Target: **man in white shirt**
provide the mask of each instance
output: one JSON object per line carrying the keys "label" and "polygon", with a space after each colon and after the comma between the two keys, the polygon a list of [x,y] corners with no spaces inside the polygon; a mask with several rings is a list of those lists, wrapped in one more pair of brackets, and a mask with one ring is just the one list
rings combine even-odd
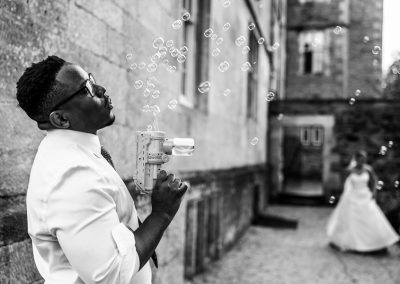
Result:
{"label": "man in white shirt", "polygon": [[47,130],[47,134],[40,144],[32,167],[27,194],[28,231],[32,240],[35,263],[46,284],[99,283],[131,283],[146,284],[151,283],[151,272],[149,261],[164,232],[177,212],[188,186],[172,175],[161,170],[152,194],[152,212],[139,228],[137,213],[132,199],[124,183],[111,165],[102,155],[97,130],[113,124],[115,118],[110,98],[105,94],[106,90],[95,82],[94,78],[79,66],[67,62],[55,55],[50,57],[27,68],[17,83],[17,99],[21,108],[26,112],[29,117],[37,122],[40,129]]}

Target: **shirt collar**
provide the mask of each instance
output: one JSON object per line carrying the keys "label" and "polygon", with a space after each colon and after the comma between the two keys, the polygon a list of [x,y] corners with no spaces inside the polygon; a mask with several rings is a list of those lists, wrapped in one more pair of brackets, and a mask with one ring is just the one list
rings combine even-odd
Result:
{"label": "shirt collar", "polygon": [[51,139],[55,139],[60,140],[63,142],[70,142],[78,144],[91,151],[96,155],[100,157],[101,155],[101,145],[98,136],[94,134],[78,131],[66,129],[53,129],[47,131],[47,137]]}

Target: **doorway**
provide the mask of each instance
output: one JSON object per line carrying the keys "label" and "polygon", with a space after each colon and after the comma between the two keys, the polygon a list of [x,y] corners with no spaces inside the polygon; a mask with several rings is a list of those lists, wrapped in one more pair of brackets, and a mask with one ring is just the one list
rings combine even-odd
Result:
{"label": "doorway", "polygon": [[284,173],[283,191],[287,194],[307,197],[308,196],[322,196],[324,195],[322,183],[323,165],[323,161],[322,157],[324,141],[324,127],[321,125],[302,125],[300,126],[288,126],[284,127],[284,164],[283,175]]}

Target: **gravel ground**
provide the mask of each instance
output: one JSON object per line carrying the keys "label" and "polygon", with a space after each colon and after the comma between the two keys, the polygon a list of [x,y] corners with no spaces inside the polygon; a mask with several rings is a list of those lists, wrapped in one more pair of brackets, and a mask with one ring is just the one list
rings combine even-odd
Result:
{"label": "gravel ground", "polygon": [[278,206],[269,206],[267,213],[298,220],[298,229],[278,229],[252,226],[234,248],[219,261],[215,263],[204,273],[195,277],[191,280],[187,280],[186,284],[214,283],[223,284],[246,283],[291,284],[347,284],[351,283],[370,284],[400,284],[400,246],[395,245],[389,248],[389,254],[373,255],[365,255],[350,253],[343,253],[335,250],[328,246],[325,234],[325,225],[332,208],[320,207]]}

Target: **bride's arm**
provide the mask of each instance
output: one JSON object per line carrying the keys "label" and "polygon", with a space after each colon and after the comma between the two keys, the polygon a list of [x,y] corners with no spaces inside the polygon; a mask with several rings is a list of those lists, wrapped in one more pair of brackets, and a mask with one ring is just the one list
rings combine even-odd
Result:
{"label": "bride's arm", "polygon": [[377,186],[377,177],[372,167],[370,166],[369,166],[366,168],[369,174],[370,178],[368,184],[369,187],[373,195],[373,198],[376,198]]}

